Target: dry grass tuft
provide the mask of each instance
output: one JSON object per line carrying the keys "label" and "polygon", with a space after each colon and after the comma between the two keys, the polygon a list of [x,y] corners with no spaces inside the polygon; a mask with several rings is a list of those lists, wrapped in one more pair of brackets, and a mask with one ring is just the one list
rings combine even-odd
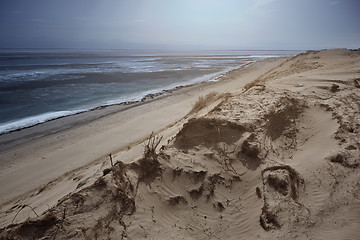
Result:
{"label": "dry grass tuft", "polygon": [[208,93],[206,96],[200,96],[189,113],[190,114],[196,113],[203,109],[210,104],[221,97],[221,95],[219,95],[219,93],[213,91],[213,92]]}
{"label": "dry grass tuft", "polygon": [[146,184],[150,184],[155,178],[161,175],[162,171],[160,162],[158,160],[158,154],[156,150],[160,143],[162,139],[162,135],[161,137],[157,136],[154,136],[152,132],[147,143],[144,147],[144,153],[142,158],[137,162],[130,165],[131,169],[132,169],[138,172],[139,176],[139,182],[145,182]]}

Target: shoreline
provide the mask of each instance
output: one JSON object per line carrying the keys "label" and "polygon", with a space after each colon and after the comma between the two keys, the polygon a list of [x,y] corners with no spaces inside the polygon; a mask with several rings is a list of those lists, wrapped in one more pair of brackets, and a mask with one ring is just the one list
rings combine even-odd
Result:
{"label": "shoreline", "polygon": [[[165,89],[159,92],[147,94],[139,100],[133,101],[128,101],[106,105],[103,105],[83,110],[79,110],[79,112],[71,113],[67,115],[57,117],[27,126],[1,133],[0,134],[0,153],[8,148],[16,147],[17,143],[15,142],[21,139],[13,139],[12,135],[17,135],[13,133],[21,132],[30,128],[31,135],[36,135],[34,138],[42,137],[48,134],[43,131],[36,133],[32,133],[31,129],[36,128],[40,128],[45,125],[60,125],[54,129],[50,126],[50,134],[75,127],[80,124],[84,124],[106,116],[130,109],[159,99],[169,97],[174,94],[183,89],[191,90],[191,88],[213,83],[221,82],[223,77],[233,71],[241,71],[252,64],[268,59],[280,59],[286,57],[277,57],[273,58],[266,58],[258,61],[246,63],[239,67],[232,69],[220,72],[214,77],[213,77],[208,80],[196,83],[185,85],[180,85],[170,89]],[[49,129],[45,127],[45,128],[48,133]],[[65,123],[56,123],[62,121]],[[212,79],[216,79],[216,81],[210,80]],[[9,143],[14,141],[14,144]]]}
{"label": "shoreline", "polygon": [[[152,131],[156,131],[182,119],[189,111],[198,98],[212,91],[225,92],[235,91],[242,88],[246,84],[254,80],[288,58],[275,58],[273,59],[266,59],[251,64],[244,69],[236,69],[229,72],[217,82],[209,82],[179,89],[171,94],[161,96],[155,99],[136,104],[124,109],[124,106],[114,106],[43,123],[36,126],[9,134],[0,136],[0,195],[4,197],[0,201],[0,205],[14,198],[45,184],[68,172],[93,162],[147,137]],[[159,118],[160,114],[168,117]],[[21,176],[25,175],[26,179]]]}
{"label": "shoreline", "polygon": [[[102,104],[92,106],[92,107],[75,110],[63,110],[55,112],[46,112],[38,115],[30,116],[12,121],[3,123],[3,126],[0,126],[0,129],[8,125],[21,125],[18,127],[9,127],[1,132],[0,131],[0,136],[19,131],[39,125],[48,122],[72,116],[94,111],[100,110],[111,107],[118,106],[135,106],[140,103],[145,103],[150,100],[156,100],[156,98],[168,95],[180,89],[185,88],[191,87],[196,85],[203,84],[220,81],[223,76],[232,71],[237,70],[243,69],[255,62],[261,61],[260,59],[255,61],[250,61],[238,67],[234,68],[230,68],[216,73],[210,74],[200,77],[201,79],[206,77],[207,80],[197,81],[193,82],[194,80],[190,81],[189,84],[183,83],[178,83],[181,85],[176,85],[173,87],[166,87],[163,89],[155,89],[150,91],[151,93],[146,94],[140,92],[138,100],[131,100],[131,99],[120,102],[115,99],[113,100],[109,100]],[[44,120],[41,120],[41,117],[51,114],[59,114],[59,116],[45,118]],[[34,119],[32,123],[19,124],[19,123],[29,119]],[[277,57],[268,57],[261,60],[275,58]],[[115,102],[113,103],[106,103],[108,102]]]}

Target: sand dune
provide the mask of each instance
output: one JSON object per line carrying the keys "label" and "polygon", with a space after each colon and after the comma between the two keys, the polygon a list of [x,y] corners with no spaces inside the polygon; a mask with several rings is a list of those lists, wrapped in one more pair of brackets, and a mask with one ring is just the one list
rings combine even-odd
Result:
{"label": "sand dune", "polygon": [[[360,51],[340,50],[311,51],[277,63],[278,66],[263,72],[245,86],[237,81],[246,75],[250,80],[257,68],[245,75],[240,71],[230,73],[221,85],[216,85],[217,92],[199,100],[204,101],[194,112],[189,104],[182,118],[157,131],[155,137],[129,145],[128,149],[112,154],[114,166],[110,166],[109,158],[104,158],[81,169],[69,173],[36,191],[3,205],[1,209],[1,239],[261,239],[359,239],[360,233],[360,134],[360,96],[359,87]],[[215,89],[211,87],[200,93],[204,96]]]}

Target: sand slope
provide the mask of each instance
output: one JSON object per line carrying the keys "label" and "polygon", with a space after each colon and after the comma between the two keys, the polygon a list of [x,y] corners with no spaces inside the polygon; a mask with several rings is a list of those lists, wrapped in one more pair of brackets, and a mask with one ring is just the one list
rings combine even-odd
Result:
{"label": "sand slope", "polygon": [[[76,191],[65,196],[40,216],[20,222],[23,207],[31,211],[31,206],[18,203],[3,209],[2,218],[7,222],[0,234],[2,239],[191,239],[359,239],[360,233],[360,133],[360,52],[347,50],[328,50],[301,54],[272,69],[242,89],[234,90],[229,94],[209,95],[203,99],[207,104],[185,116],[184,121],[175,123],[141,145],[136,145],[127,152],[142,151],[142,157],[133,162],[118,161],[109,169],[107,160],[82,170],[82,174],[92,179],[74,187]],[[29,198],[35,200],[36,195],[60,186],[51,184],[44,190],[40,191]],[[115,159],[120,160],[125,153],[118,152]],[[73,180],[78,172],[63,178]]]}

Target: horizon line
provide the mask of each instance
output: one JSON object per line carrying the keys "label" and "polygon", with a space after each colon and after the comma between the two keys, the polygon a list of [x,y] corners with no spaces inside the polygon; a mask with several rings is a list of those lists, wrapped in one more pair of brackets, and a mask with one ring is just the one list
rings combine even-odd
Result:
{"label": "horizon line", "polygon": [[[172,49],[150,48],[87,48],[65,47],[14,47],[0,47],[1,50],[22,49],[46,50],[147,50],[168,51],[297,51],[318,50],[323,50],[321,49],[194,49],[175,49],[177,48]],[[330,49],[334,49],[336,48],[332,48]]]}

